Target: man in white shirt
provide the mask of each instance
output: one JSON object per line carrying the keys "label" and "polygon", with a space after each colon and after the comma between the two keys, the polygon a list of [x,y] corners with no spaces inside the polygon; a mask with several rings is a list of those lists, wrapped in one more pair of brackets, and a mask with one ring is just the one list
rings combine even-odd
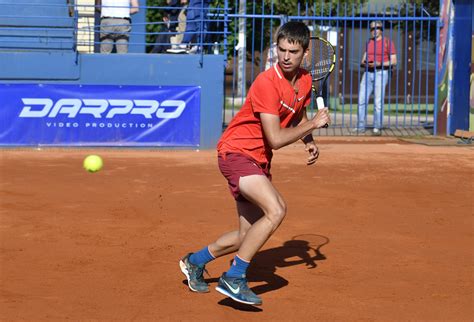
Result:
{"label": "man in white shirt", "polygon": [[99,52],[107,54],[111,53],[115,44],[117,53],[127,53],[128,51],[129,34],[131,30],[131,15],[137,13],[139,10],[139,4],[138,0],[95,0],[96,10],[100,10],[101,15],[100,30],[100,39],[101,43]]}

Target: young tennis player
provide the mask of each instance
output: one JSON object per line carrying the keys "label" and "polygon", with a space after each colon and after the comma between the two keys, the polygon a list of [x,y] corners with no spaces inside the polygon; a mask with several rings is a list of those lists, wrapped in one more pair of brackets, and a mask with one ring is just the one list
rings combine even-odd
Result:
{"label": "young tennis player", "polygon": [[278,63],[268,70],[260,74],[253,83],[243,106],[233,119],[219,141],[217,147],[219,169],[227,180],[231,192],[236,202],[239,226],[237,230],[223,234],[220,238],[197,252],[186,255],[180,262],[180,267],[187,279],[189,288],[196,292],[209,292],[209,287],[202,275],[206,264],[214,259],[232,252],[237,252],[229,270],[220,277],[216,290],[238,302],[254,305],[262,305],[262,300],[249,288],[246,276],[247,269],[253,257],[280,225],[286,215],[286,205],[284,199],[272,184],[270,170],[273,149],[278,149],[301,139],[305,145],[305,149],[309,154],[306,165],[314,164],[320,154],[311,134],[315,129],[321,128],[330,121],[327,107],[321,110],[311,119],[307,119],[306,108],[311,102],[311,77],[300,65],[308,47],[310,33],[306,25],[300,22],[288,22],[281,27],[277,35],[277,45]]}

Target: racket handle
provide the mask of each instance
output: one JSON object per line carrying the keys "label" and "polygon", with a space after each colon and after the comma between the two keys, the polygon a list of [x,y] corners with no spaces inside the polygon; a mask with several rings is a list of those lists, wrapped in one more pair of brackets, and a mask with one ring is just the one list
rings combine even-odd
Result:
{"label": "racket handle", "polygon": [[[316,98],[317,108],[319,110],[325,108],[325,105],[323,97],[320,96]],[[325,128],[329,127],[328,126],[328,124],[326,124],[322,127]]]}
{"label": "racket handle", "polygon": [[317,108],[318,110],[323,109],[325,106],[323,97],[318,97],[316,98]]}

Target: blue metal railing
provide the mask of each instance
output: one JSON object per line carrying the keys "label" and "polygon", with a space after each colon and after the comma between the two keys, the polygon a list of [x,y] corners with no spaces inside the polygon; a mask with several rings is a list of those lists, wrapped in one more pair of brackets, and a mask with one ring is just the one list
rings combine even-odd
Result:
{"label": "blue metal railing", "polygon": [[[225,125],[240,108],[249,87],[258,74],[265,70],[277,27],[289,20],[305,21],[314,32],[328,38],[336,48],[337,56],[335,69],[328,82],[327,99],[333,121],[331,129],[347,129],[357,124],[357,103],[360,81],[366,69],[362,68],[359,63],[370,33],[367,26],[372,20],[380,20],[387,26],[383,37],[391,40],[396,44],[398,63],[389,79],[385,96],[383,100],[384,124],[385,129],[400,129],[423,128],[436,133],[438,94],[437,84],[438,78],[438,43],[440,25],[439,18],[431,16],[423,6],[399,4],[395,7],[375,7],[368,2],[362,10],[354,4],[325,2],[321,0],[297,5],[295,12],[279,12],[277,2],[263,0],[246,3],[245,7],[239,8],[240,1],[221,0],[222,7],[197,7],[192,9],[200,10],[199,30],[190,32],[198,38],[188,45],[197,47],[201,65],[205,54],[213,54],[215,49],[226,58],[225,92],[227,104],[223,107]],[[14,0],[0,0],[0,51],[65,51],[99,53],[100,18],[94,6],[78,4],[71,0],[64,0],[64,4],[50,3],[15,4]],[[150,21],[133,17],[129,46],[138,46],[141,53],[151,52],[154,46],[165,45],[172,49],[170,42],[161,42],[156,39],[170,34],[164,21]],[[141,12],[160,13],[173,8],[168,6],[139,6]],[[19,10],[5,11],[1,8],[16,6],[36,6],[36,14]],[[172,36],[184,35],[184,30],[172,32]],[[372,107],[366,115],[372,123]]]}
{"label": "blue metal railing", "polygon": [[[430,133],[436,133],[437,99],[437,69],[434,61],[437,57],[439,20],[437,16],[430,16],[424,6],[409,5],[403,6],[399,4],[389,10],[384,6],[378,9],[368,3],[366,12],[358,11],[354,4],[333,4],[319,1],[317,7],[316,3],[298,6],[296,14],[283,15],[273,10],[270,14],[262,3],[260,12],[255,11],[255,3],[243,13],[236,9],[228,18],[246,20],[247,27],[252,30],[251,37],[247,32],[247,41],[251,42],[244,50],[249,58],[238,66],[234,66],[232,73],[239,72],[245,75],[237,82],[233,76],[231,86],[227,87],[228,106],[225,111],[229,121],[237,111],[249,87],[258,74],[256,70],[263,71],[265,58],[272,42],[274,27],[270,24],[278,25],[287,20],[297,20],[304,21],[316,32],[328,37],[338,50],[335,69],[329,80],[328,95],[333,122],[331,127],[343,130],[357,125],[357,95],[362,75],[367,70],[359,65],[369,35],[368,24],[372,21],[381,20],[386,26],[383,38],[390,39],[395,43],[399,63],[393,68],[393,76],[389,77],[385,96],[382,101],[383,123],[385,129],[401,130],[423,129]],[[262,35],[264,29],[271,30],[264,46],[254,44],[257,27]],[[369,127],[373,125],[372,108],[371,102],[367,116],[370,120]],[[234,64],[237,60],[238,50],[233,50],[231,57]],[[436,29],[436,38],[430,38]],[[415,131],[405,131],[407,135]]]}
{"label": "blue metal railing", "polygon": [[[96,6],[92,5],[78,4],[65,0],[63,4],[15,3],[14,0],[10,0],[10,2],[0,1],[0,50],[10,49],[14,50],[33,49],[29,39],[21,39],[29,36],[42,38],[49,44],[68,43],[70,49],[76,46],[93,46],[101,43],[93,36],[88,39],[79,39],[72,37],[63,41],[56,41],[53,36],[47,34],[55,31],[68,31],[74,35],[81,33],[100,34],[100,19],[94,19],[92,23],[88,22],[80,26],[78,20],[88,15],[79,15],[79,11],[89,10],[89,17],[94,17]],[[226,24],[226,18],[218,18],[227,9],[221,8],[186,7],[187,10],[194,9],[201,11],[201,18],[197,20],[200,25],[200,31],[187,31],[185,33],[201,36],[198,40],[194,41],[189,45],[197,45],[201,48],[208,48],[213,46],[214,42],[207,42],[202,40],[218,36],[220,42],[224,40],[224,31],[220,30],[202,32],[204,24],[215,23]],[[130,36],[137,35],[153,36],[169,34],[169,31],[159,31],[160,27],[166,26],[166,22],[160,21],[145,21],[132,23],[133,27],[143,26],[150,27],[151,31],[140,32],[132,29]],[[21,10],[16,13],[5,14],[2,9],[10,6],[33,7],[38,9],[37,15],[23,14]],[[174,8],[166,6],[140,6],[139,10],[163,12]],[[138,45],[151,46],[159,43],[149,41],[129,42],[130,45]],[[59,8],[65,9],[62,15],[48,15],[48,11]],[[37,49],[53,50],[56,48],[45,46]],[[185,34],[182,30],[173,34]],[[72,14],[69,14],[69,8],[73,8]],[[39,31],[43,32],[44,36],[38,35]],[[8,36],[15,39],[4,39]],[[167,46],[167,43],[160,43]],[[37,32],[32,34],[28,32]],[[118,23],[115,27],[120,26]]]}

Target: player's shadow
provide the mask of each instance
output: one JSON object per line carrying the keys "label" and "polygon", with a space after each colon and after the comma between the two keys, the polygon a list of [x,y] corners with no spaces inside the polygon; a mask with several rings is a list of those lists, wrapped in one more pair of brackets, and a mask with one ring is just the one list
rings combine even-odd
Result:
{"label": "player's shadow", "polygon": [[[247,275],[249,282],[264,282],[264,284],[258,285],[251,288],[256,294],[262,294],[282,288],[289,284],[288,280],[276,274],[277,268],[281,268],[298,265],[304,265],[309,269],[313,269],[317,267],[317,261],[325,260],[326,256],[319,250],[330,241],[324,236],[312,234],[308,234],[303,236],[317,237],[318,243],[316,244],[307,240],[301,239],[294,239],[284,242],[282,246],[264,250],[257,253],[254,257],[248,270]],[[256,312],[263,311],[259,307],[238,303],[229,298],[226,298],[218,302],[218,304],[231,307],[237,310],[250,311]],[[206,280],[210,283],[218,282],[218,278]]]}

